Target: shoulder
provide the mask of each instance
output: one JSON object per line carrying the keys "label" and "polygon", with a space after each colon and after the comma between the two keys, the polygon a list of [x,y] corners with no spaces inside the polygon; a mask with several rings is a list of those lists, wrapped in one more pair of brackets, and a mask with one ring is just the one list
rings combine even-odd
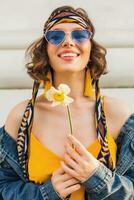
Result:
{"label": "shoulder", "polygon": [[115,140],[118,136],[118,134],[119,134],[122,127],[132,113],[132,111],[130,109],[129,105],[124,101],[120,99],[108,96],[105,96],[105,109],[107,121],[108,127],[114,135]]}
{"label": "shoulder", "polygon": [[29,101],[30,100],[25,100],[19,103],[11,109],[9,113],[5,122],[5,129],[9,134],[12,138],[16,140],[17,138],[19,126],[20,126],[23,114]]}
{"label": "shoulder", "polygon": [[126,102],[121,99],[113,97],[107,96],[105,96],[105,100],[107,112],[111,115],[117,117],[124,118],[124,119],[126,118],[132,113],[129,106]]}

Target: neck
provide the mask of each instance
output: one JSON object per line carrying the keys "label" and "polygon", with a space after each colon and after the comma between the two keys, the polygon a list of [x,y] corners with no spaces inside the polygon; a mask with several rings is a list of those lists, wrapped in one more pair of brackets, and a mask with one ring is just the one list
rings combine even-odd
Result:
{"label": "neck", "polygon": [[74,101],[78,103],[84,100],[86,100],[90,98],[86,97],[83,95],[84,91],[85,75],[85,68],[84,70],[76,72],[58,72],[54,71],[54,77],[53,84],[56,89],[59,85],[61,83],[67,84],[70,88],[71,92],[70,92],[69,96],[74,99]]}

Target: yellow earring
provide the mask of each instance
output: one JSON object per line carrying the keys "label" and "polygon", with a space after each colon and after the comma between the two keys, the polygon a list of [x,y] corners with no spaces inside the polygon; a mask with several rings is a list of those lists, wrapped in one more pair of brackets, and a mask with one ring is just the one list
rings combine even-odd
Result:
{"label": "yellow earring", "polygon": [[89,68],[86,68],[86,73],[85,71],[86,75],[85,73],[85,79],[84,92],[84,96],[87,96],[92,97],[93,95],[93,91],[92,80],[90,70]]}
{"label": "yellow earring", "polygon": [[52,75],[50,69],[47,74],[47,78],[50,80],[46,81],[46,82],[44,86],[44,96],[46,99],[46,94],[47,90],[49,90],[51,88],[52,84]]}

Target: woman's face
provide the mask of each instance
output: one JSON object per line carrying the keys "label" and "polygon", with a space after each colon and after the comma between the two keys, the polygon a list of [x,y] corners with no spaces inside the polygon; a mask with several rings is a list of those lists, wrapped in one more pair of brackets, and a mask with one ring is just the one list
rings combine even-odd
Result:
{"label": "woman's face", "polygon": [[[83,70],[87,64],[89,60],[90,56],[91,47],[91,43],[90,39],[87,40],[82,43],[79,43],[79,44],[72,40],[71,37],[70,33],[68,34],[66,34],[65,39],[62,43],[57,46],[54,45],[49,42],[48,42],[47,46],[47,50],[49,59],[49,63],[53,69],[55,71],[59,72],[63,72],[67,71],[74,72]],[[62,30],[66,32],[71,32],[72,30],[79,29],[84,29],[83,27],[75,23],[61,23],[54,26],[53,26],[51,30]],[[67,54],[65,56],[65,53],[69,53]]]}

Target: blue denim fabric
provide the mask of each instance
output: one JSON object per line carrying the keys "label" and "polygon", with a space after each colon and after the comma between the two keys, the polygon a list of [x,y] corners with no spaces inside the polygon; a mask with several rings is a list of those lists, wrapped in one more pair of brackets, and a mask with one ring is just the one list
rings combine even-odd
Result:
{"label": "blue denim fabric", "polygon": [[118,149],[117,154],[117,164],[116,168],[113,172],[103,165],[101,163],[100,165],[95,172],[89,179],[84,182],[83,183],[83,184],[86,188],[87,193],[86,198],[86,199],[97,200],[101,200],[105,199],[110,200],[134,200],[134,114],[132,114],[123,126],[119,135],[116,141]]}
{"label": "blue denim fabric", "polygon": [[[110,170],[102,164],[99,166],[92,176],[82,183],[86,189],[85,196],[85,200],[101,200],[105,199],[110,200],[134,200],[134,114],[132,114],[123,126],[119,135],[116,141],[118,147],[117,156],[117,165],[115,171]],[[51,182],[51,177],[41,185],[36,184],[32,182],[26,181],[26,180],[19,165],[17,153],[16,142],[5,130],[3,125],[0,129],[0,200],[59,200],[61,199],[57,194],[54,189]]]}
{"label": "blue denim fabric", "polygon": [[48,179],[44,184],[40,185],[30,182],[26,181],[24,177],[18,161],[17,150],[16,141],[10,137],[10,135],[5,131],[4,126],[0,129],[0,196],[0,200],[51,200],[61,200],[61,199],[57,194],[54,189],[51,182],[51,178]]}

